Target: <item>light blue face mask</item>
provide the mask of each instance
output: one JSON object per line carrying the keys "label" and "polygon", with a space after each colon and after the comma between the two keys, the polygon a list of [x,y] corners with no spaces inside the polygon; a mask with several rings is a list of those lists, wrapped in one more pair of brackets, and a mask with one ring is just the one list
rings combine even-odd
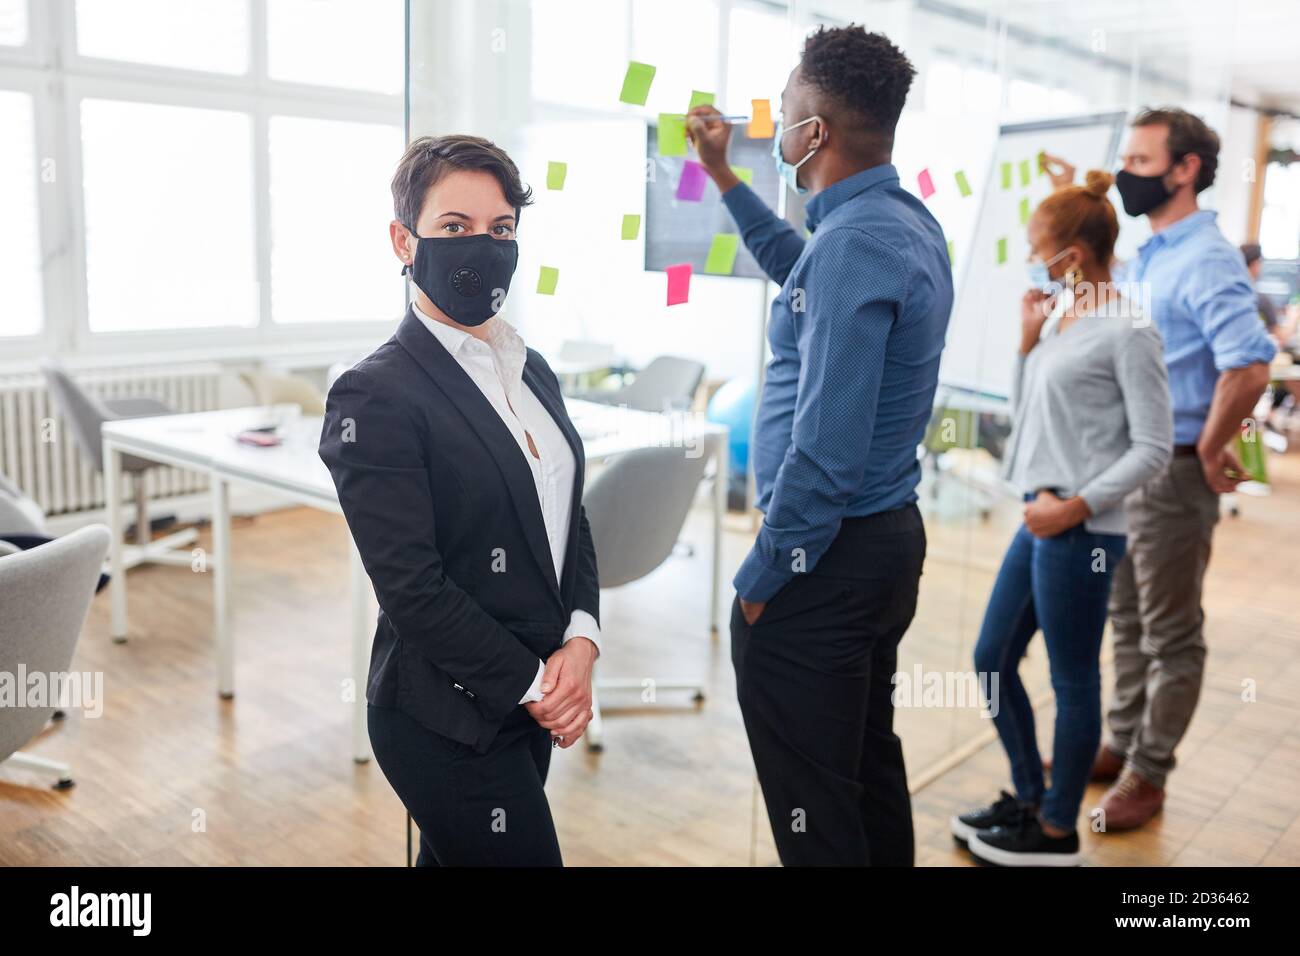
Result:
{"label": "light blue face mask", "polygon": [[1027,269],[1032,287],[1053,294],[1060,291],[1063,285],[1060,281],[1050,279],[1049,266],[1060,260],[1069,250],[1065,249],[1046,262],[1034,261],[1027,263]]}
{"label": "light blue face mask", "polygon": [[777,172],[790,189],[801,195],[808,192],[807,188],[799,185],[797,181],[797,170],[817,152],[816,148],[809,151],[799,162],[792,164],[786,162],[783,156],[781,147],[783,136],[788,132],[814,120],[822,121],[819,116],[814,115],[787,128],[783,127],[783,121],[779,120],[776,126],[773,142],[772,154]]}

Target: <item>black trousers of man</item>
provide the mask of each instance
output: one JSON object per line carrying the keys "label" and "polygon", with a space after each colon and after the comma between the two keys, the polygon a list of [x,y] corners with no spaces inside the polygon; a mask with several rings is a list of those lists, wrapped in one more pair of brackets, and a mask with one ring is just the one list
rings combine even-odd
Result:
{"label": "black trousers of man", "polygon": [[914,861],[912,816],[901,742],[893,731],[892,679],[897,669],[897,647],[914,615],[927,542],[919,510],[913,504],[897,510],[844,521],[838,535],[812,571],[798,574],[770,600],[754,626],[747,625],[736,600],[731,617],[732,652],[739,702],[779,855],[784,865],[850,865],[911,866]]}

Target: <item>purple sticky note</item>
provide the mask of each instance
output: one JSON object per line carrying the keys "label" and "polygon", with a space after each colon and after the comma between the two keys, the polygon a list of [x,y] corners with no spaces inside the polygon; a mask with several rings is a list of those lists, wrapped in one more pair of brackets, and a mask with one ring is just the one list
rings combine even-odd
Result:
{"label": "purple sticky note", "polygon": [[677,199],[697,202],[701,200],[708,177],[702,165],[686,159],[675,195]]}
{"label": "purple sticky note", "polygon": [[918,184],[922,200],[927,199],[936,191],[931,176],[930,172],[927,168],[920,171],[918,175]]}
{"label": "purple sticky note", "polygon": [[692,267],[690,263],[668,265],[665,269],[667,276],[667,305],[671,305],[686,303],[689,297],[689,289]]}

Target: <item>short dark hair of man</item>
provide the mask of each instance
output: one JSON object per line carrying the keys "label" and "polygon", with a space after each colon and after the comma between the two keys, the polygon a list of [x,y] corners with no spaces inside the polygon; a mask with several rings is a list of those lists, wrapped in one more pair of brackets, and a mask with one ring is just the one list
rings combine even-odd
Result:
{"label": "short dark hair of man", "polygon": [[851,24],[845,27],[821,28],[806,39],[800,69],[801,77],[859,121],[874,138],[892,144],[895,129],[916,71],[904,53],[883,34],[868,32],[863,26]]}
{"label": "short dark hair of man", "polygon": [[1260,243],[1244,243],[1240,247],[1245,263],[1248,267],[1262,258],[1262,249]]}
{"label": "short dark hair of man", "polygon": [[532,191],[522,183],[518,167],[504,150],[485,138],[460,134],[443,136],[423,136],[411,141],[399,162],[391,183],[395,218],[414,232],[428,190],[453,170],[483,170],[492,174],[499,182],[507,202],[514,206],[517,223],[522,207],[532,202]]}
{"label": "short dark hair of man", "polygon": [[1167,147],[1175,163],[1192,153],[1200,157],[1200,170],[1193,190],[1198,194],[1213,184],[1217,171],[1220,140],[1217,134],[1199,117],[1180,108],[1172,107],[1163,107],[1155,109],[1145,109],[1130,123],[1134,127],[1161,125],[1167,128]]}

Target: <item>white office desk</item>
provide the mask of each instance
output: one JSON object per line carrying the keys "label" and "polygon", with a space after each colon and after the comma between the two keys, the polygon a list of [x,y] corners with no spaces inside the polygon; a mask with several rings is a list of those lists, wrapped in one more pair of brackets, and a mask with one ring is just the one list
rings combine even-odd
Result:
{"label": "white office desk", "polygon": [[[283,444],[266,449],[238,443],[234,436],[243,430],[287,419],[283,410],[255,407],[107,422],[102,426],[107,520],[113,536],[109,554],[110,569],[111,631],[114,640],[124,640],[128,632],[126,579],[123,564],[122,454],[127,454],[208,474],[211,482],[213,550],[207,561],[213,584],[214,627],[219,694],[226,699],[234,696],[234,636],[231,626],[229,589],[230,535],[229,488],[236,483],[271,490],[309,507],[341,515],[333,480],[317,452],[322,418],[289,416],[279,432]],[[728,456],[726,427],[692,419],[572,401],[567,406],[584,442],[585,457],[589,463],[642,447],[676,445],[714,455],[716,471],[713,500],[712,585],[708,612],[710,629],[719,630],[722,519],[725,514]],[[370,759],[364,696],[373,628],[372,591],[355,546],[350,547],[350,620],[354,693],[352,721],[353,756],[359,763]]]}

